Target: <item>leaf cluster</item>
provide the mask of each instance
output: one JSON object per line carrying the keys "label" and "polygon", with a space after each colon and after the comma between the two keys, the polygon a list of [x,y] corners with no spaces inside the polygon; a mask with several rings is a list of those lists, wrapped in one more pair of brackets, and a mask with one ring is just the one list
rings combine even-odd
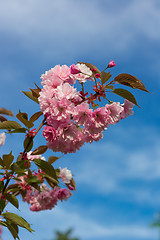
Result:
{"label": "leaf cluster", "polygon": [[[139,107],[139,106],[133,94],[129,91],[123,88],[115,88],[115,84],[121,84],[121,85],[129,87],[133,89],[138,89],[149,93],[142,81],[140,80],[136,77],[129,74],[125,73],[120,74],[113,79],[113,80],[108,83],[107,83],[111,77],[112,76],[110,72],[105,72],[105,71],[107,68],[101,72],[97,67],[92,64],[84,62],[79,62],[77,63],[85,64],[91,70],[95,70],[93,73],[93,78],[97,72],[100,76],[99,78],[100,78],[101,83],[104,87],[106,91],[107,92],[111,92],[122,97],[123,98],[128,100]],[[113,101],[108,101],[111,102]]]}

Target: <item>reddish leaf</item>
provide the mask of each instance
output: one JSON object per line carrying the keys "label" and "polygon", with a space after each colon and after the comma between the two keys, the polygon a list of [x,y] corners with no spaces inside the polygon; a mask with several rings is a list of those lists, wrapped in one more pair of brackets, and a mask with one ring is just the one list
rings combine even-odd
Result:
{"label": "reddish leaf", "polygon": [[145,87],[143,83],[137,78],[136,77],[129,74],[123,73],[121,74],[120,74],[116,77],[115,77],[114,81],[123,85],[125,85],[131,87],[135,89],[139,89],[146,92],[149,92]]}

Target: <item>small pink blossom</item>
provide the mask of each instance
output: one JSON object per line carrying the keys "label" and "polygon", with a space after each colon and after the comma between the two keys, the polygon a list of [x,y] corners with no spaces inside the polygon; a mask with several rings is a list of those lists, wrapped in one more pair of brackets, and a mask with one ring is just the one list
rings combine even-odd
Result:
{"label": "small pink blossom", "polygon": [[55,88],[51,88],[51,87],[47,85],[46,84],[40,92],[39,95],[40,95],[38,99],[40,106],[41,110],[44,114],[49,113],[50,109],[50,105],[52,101],[52,99],[55,95]]}
{"label": "small pink blossom", "polygon": [[67,200],[71,195],[72,197],[72,194],[69,189],[59,189],[57,196],[59,200],[64,201],[62,200]]}
{"label": "small pink blossom", "polygon": [[119,102],[114,102],[111,104],[106,104],[105,108],[110,111],[110,116],[109,114],[110,119],[109,123],[115,125],[113,124],[118,123],[121,118],[121,112],[123,111],[123,107],[121,106]]}
{"label": "small pink blossom", "polygon": [[79,125],[82,125],[86,123],[91,117],[92,113],[92,109],[89,108],[89,104],[84,102],[80,104],[75,108],[75,111],[73,115],[73,118],[75,122]]}
{"label": "small pink blossom", "polygon": [[6,137],[6,136],[4,132],[0,134],[0,146],[4,145]]}
{"label": "small pink blossom", "polygon": [[115,63],[113,60],[111,60],[108,65],[108,68],[111,68],[117,65]]}
{"label": "small pink blossom", "polygon": [[51,87],[55,88],[61,84],[62,83],[67,82],[71,84],[75,83],[75,79],[73,78],[69,67],[65,65],[59,66],[61,65],[56,65],[56,66],[48,71],[46,71],[41,77],[43,86],[44,85],[53,86]]}
{"label": "small pink blossom", "polygon": [[79,68],[74,64],[72,64],[70,68],[71,72],[71,74],[77,74],[81,72]]}
{"label": "small pink blossom", "polygon": [[75,74],[75,78],[81,83],[83,83],[87,81],[88,80],[94,80],[90,77],[92,77],[92,71],[84,64],[77,64],[77,67],[80,69],[81,73]]}
{"label": "small pink blossom", "polygon": [[100,107],[102,108],[98,108],[95,110],[94,111],[92,115],[92,118],[93,116],[95,122],[95,126],[98,128],[100,128],[104,130],[104,127],[105,129],[108,125],[109,118],[110,112],[109,110],[104,107]]}
{"label": "small pink blossom", "polygon": [[67,99],[73,99],[78,95],[79,95],[77,92],[76,88],[72,87],[69,83],[66,83],[62,84],[57,87],[56,96],[58,99],[66,98]]}
{"label": "small pink blossom", "polygon": [[27,159],[30,160],[38,159],[45,160],[45,158],[43,156],[39,155],[32,155],[32,151],[29,151],[27,154]]}
{"label": "small pink blossom", "polygon": [[72,175],[71,171],[66,168],[61,169],[61,166],[60,169],[60,173],[59,177],[61,178],[62,182],[67,183],[67,184],[70,183],[71,179],[72,179]]}
{"label": "small pink blossom", "polygon": [[51,126],[45,126],[43,130],[43,135],[46,140],[50,142],[52,142],[57,139],[57,137],[56,130]]}
{"label": "small pink blossom", "polygon": [[124,100],[124,104],[122,104],[123,110],[121,113],[121,119],[122,119],[128,116],[133,115],[134,112],[132,110],[134,106],[135,105],[126,99]]}

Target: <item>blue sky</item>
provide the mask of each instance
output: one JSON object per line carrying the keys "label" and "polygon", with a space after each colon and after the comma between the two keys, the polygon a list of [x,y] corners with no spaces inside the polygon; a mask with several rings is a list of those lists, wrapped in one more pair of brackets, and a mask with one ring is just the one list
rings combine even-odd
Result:
{"label": "blue sky", "polygon": [[[1,106],[13,110],[16,115],[19,109],[30,114],[39,109],[37,105],[26,99],[20,91],[34,87],[33,81],[40,85],[40,77],[44,72],[57,64],[63,64],[70,65],[79,61],[90,62],[103,70],[110,60],[114,60],[117,66],[112,71],[114,77],[123,72],[129,73],[136,76],[142,80],[151,94],[143,93],[138,90],[134,92],[141,109],[134,107],[134,115],[109,128],[100,142],[90,145],[85,145],[78,153],[68,155],[58,161],[56,166],[67,166],[74,173],[77,184],[77,193],[65,203],[60,204],[51,211],[33,213],[29,211],[29,206],[21,202],[21,214],[32,224],[36,232],[31,235],[25,231],[21,231],[21,239],[26,240],[52,240],[54,230],[60,230],[64,231],[70,227],[74,227],[74,234],[82,240],[158,240],[158,231],[149,227],[160,207],[160,191],[159,187],[160,175],[160,127],[159,123],[160,119],[159,105],[160,97],[160,73],[159,69],[160,63],[159,55],[160,51],[160,2],[156,0],[111,0],[83,0],[79,1],[69,0],[25,0],[6,0],[0,2],[0,57],[1,91],[0,98]],[[0,148],[1,153],[9,152],[11,148],[16,156],[22,149],[22,136],[15,135],[7,138],[6,145]],[[3,239],[12,239],[8,232],[4,230]],[[38,138],[35,144],[42,144],[43,138]],[[14,210],[11,206],[7,210]]]}

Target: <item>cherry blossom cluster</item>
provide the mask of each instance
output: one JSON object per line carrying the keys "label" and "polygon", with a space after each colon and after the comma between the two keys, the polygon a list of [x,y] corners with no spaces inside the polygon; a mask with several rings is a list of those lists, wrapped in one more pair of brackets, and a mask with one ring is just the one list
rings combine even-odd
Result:
{"label": "cherry blossom cluster", "polygon": [[71,195],[72,197],[72,193],[71,191],[75,189],[70,185],[70,183],[72,179],[72,175],[71,171],[66,168],[61,169],[60,167],[59,176],[59,177],[63,183],[65,183],[68,188],[61,188],[58,186],[56,186],[52,189],[45,184],[43,176],[44,172],[38,170],[38,172],[34,174],[38,179],[38,180],[42,181],[42,184],[40,185],[40,189],[38,190],[28,184],[27,180],[27,174],[26,172],[26,176],[19,177],[15,182],[19,185],[20,191],[24,192],[25,190],[25,197],[23,197],[23,201],[24,201],[31,205],[30,208],[31,211],[37,211],[46,210],[54,208],[59,200],[62,201],[67,200]]}
{"label": "cherry blossom cluster", "polygon": [[67,200],[72,194],[70,190],[65,188],[61,188],[56,186],[52,189],[47,186],[47,185],[43,183],[40,187],[40,192],[34,188],[32,186],[29,191],[28,189],[26,196],[23,200],[29,204],[31,204],[30,210],[33,211],[50,210],[56,206],[58,201],[58,200],[63,201],[63,200]]}
{"label": "cherry blossom cluster", "polygon": [[[122,105],[118,102],[113,102],[102,107],[93,107],[93,102],[97,99],[101,101],[100,97],[105,97],[105,94],[103,85],[98,84],[94,87],[95,95],[91,94],[91,97],[86,97],[88,93],[84,93],[83,84],[88,80],[94,81],[95,78],[99,78],[101,74],[94,73],[95,69],[90,70],[85,64],[80,64],[74,65],[69,67],[65,65],[57,65],[41,76],[43,88],[40,93],[39,102],[41,110],[46,117],[46,125],[43,130],[43,135],[47,142],[47,146],[55,152],[70,153],[76,152],[86,142],[92,143],[94,141],[98,141],[103,138],[103,131],[111,124],[119,123],[119,120],[133,114],[132,109],[134,105],[126,99]],[[70,84],[76,84],[76,79],[82,86],[82,91],[78,91],[75,87]],[[109,67],[115,66],[115,62],[111,61]]]}

